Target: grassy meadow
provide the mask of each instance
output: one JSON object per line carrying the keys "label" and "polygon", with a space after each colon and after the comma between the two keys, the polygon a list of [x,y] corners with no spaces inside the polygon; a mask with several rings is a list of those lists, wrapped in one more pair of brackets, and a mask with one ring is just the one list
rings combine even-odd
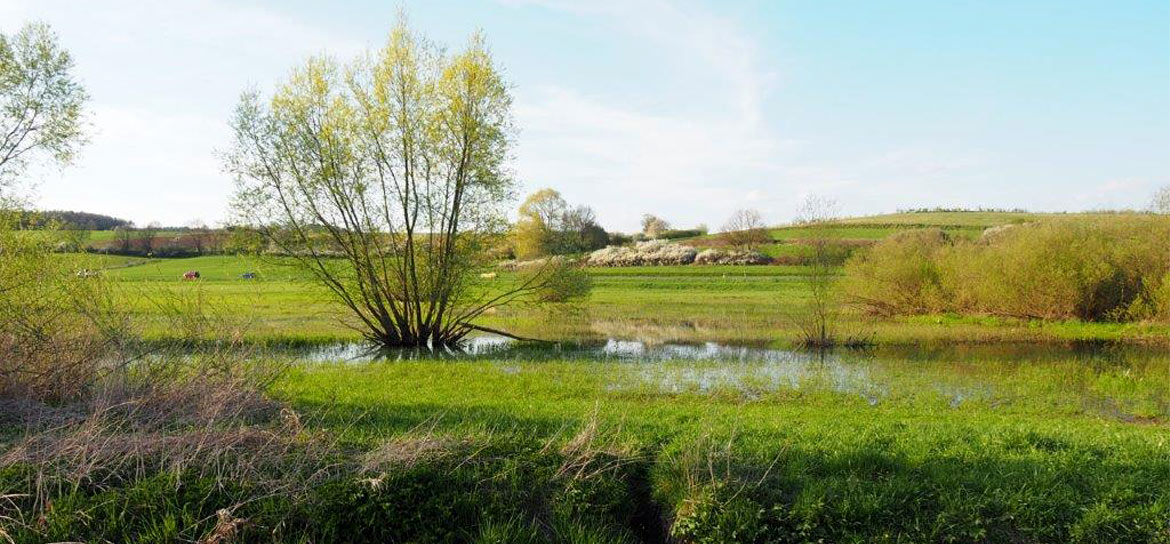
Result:
{"label": "grassy meadow", "polygon": [[[552,340],[567,338],[652,337],[662,340],[743,342],[755,344],[790,345],[798,335],[794,316],[808,296],[807,267],[796,265],[750,266],[686,266],[595,268],[588,270],[594,286],[588,299],[567,309],[507,307],[482,319],[487,326],[506,328],[524,336]],[[171,327],[166,317],[172,298],[197,298],[211,310],[248,319],[247,335],[267,343],[354,340],[359,334],[342,324],[344,316],[328,294],[278,259],[234,256],[212,256],[183,259],[148,259],[102,256],[94,266],[110,266],[104,273],[119,284],[130,310],[143,321],[146,335],[165,340]],[[838,326],[843,333],[870,336],[877,344],[910,344],[926,342],[961,342],[965,343],[1112,340],[1167,344],[1170,340],[1170,330],[1161,324],[1036,320],[950,314],[922,315],[874,319],[855,308],[843,307]],[[182,273],[196,269],[202,276],[198,282],[181,282]],[[256,272],[256,280],[241,279],[245,272]],[[500,272],[499,282],[508,282],[508,273]]]}
{"label": "grassy meadow", "polygon": [[[875,317],[846,305],[835,321],[839,332],[873,339],[868,350],[795,351],[798,315],[810,296],[809,267],[797,265],[589,268],[593,289],[587,300],[560,308],[516,307],[486,315],[483,324],[559,344],[470,356],[391,354],[368,361],[304,354],[360,338],[326,294],[278,258],[208,256],[174,260],[85,255],[85,266],[100,270],[151,346],[205,338],[245,349],[247,365],[217,347],[181,355],[216,368],[278,368],[257,386],[265,400],[233,397],[215,409],[241,414],[241,426],[214,431],[190,451],[217,450],[211,459],[167,456],[99,476],[78,467],[101,452],[72,448],[58,464],[84,476],[48,478],[35,462],[10,464],[1,471],[0,541],[267,542],[571,543],[888,542],[1170,543],[1170,328],[1161,323],[1033,320],[951,314]],[[833,226],[839,240],[877,240],[926,223],[975,239],[986,226],[1035,219],[1029,214],[931,212],[844,220]],[[38,510],[21,491],[33,485],[54,489],[52,506],[37,520],[11,514]],[[809,232],[797,227],[772,230],[775,248],[796,248]],[[97,420],[77,429],[116,442],[117,431]],[[229,341],[191,313],[234,327]],[[250,448],[265,452],[270,464],[233,457]],[[15,443],[20,431],[0,425],[0,442]],[[189,378],[198,383],[229,370],[200,371]],[[633,340],[632,356],[609,350]],[[179,279],[189,269],[201,272],[198,282]],[[175,429],[151,431],[165,438]]]}

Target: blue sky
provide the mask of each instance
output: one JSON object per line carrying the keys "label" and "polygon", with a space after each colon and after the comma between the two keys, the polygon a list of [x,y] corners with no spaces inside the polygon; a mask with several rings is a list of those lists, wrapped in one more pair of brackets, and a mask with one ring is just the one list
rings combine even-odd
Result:
{"label": "blue sky", "polygon": [[49,22],[76,57],[80,76],[92,95],[92,142],[72,168],[38,170],[40,206],[111,213],[138,221],[171,224],[222,219],[232,183],[222,172],[215,151],[231,144],[226,122],[240,92],[250,86],[270,87],[307,55],[328,52],[343,59],[380,44],[402,5],[416,28],[438,42],[458,48],[472,30],[482,27],[514,87],[518,139],[514,169],[525,190],[555,187],[571,202],[592,205],[606,227],[632,231],[642,213],[656,213],[683,227],[705,222],[716,229],[735,208],[757,207],[772,224],[788,221],[808,193],[834,197],[844,213],[859,214],[922,206],[987,206],[1057,210],[1142,206],[1158,186],[1170,184],[1170,3],[1163,1],[1078,2],[796,1],[450,0],[391,2],[347,2],[203,0],[176,2],[0,0],[0,30],[10,32],[29,19]]}

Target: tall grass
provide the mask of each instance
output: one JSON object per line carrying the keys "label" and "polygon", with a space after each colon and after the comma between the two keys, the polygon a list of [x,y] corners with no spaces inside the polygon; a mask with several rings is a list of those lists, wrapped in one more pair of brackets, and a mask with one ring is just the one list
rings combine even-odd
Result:
{"label": "tall grass", "polygon": [[[233,508],[271,494],[295,498],[330,469],[325,442],[303,428],[297,415],[263,394],[280,369],[245,345],[231,313],[212,314],[195,292],[158,302],[172,329],[187,340],[181,350],[167,350],[142,342],[128,314],[120,306],[115,284],[87,273],[85,260],[52,255],[49,241],[20,236],[16,230],[0,228],[0,542],[76,540],[194,540],[209,532],[227,535],[237,531]],[[149,481],[162,488],[160,498],[177,502],[163,507],[170,524],[132,536],[123,532],[140,510],[153,507],[153,499],[123,497],[112,503],[114,496]],[[193,511],[177,485],[196,480],[217,489],[236,487],[239,491],[221,496],[220,515],[177,520]]]}
{"label": "tall grass", "polygon": [[1086,321],[1170,321],[1170,218],[1137,214],[1047,220],[1040,222],[989,229],[978,241],[959,240],[938,229],[910,231],[893,236],[853,259],[846,266],[846,290],[850,297],[872,314],[898,315],[948,312],[1004,316],[1031,319],[1076,319]]}

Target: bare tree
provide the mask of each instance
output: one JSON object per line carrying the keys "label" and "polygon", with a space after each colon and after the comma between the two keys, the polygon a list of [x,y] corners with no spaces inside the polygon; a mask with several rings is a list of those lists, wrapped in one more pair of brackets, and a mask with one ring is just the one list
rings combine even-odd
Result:
{"label": "bare tree", "polygon": [[210,236],[207,224],[202,219],[194,219],[188,225],[188,229],[186,235],[191,241],[192,248],[198,253],[202,254],[207,248]]}
{"label": "bare tree", "polygon": [[1160,188],[1156,191],[1151,201],[1150,209],[1155,213],[1166,214],[1170,214],[1170,185],[1167,185]]}
{"label": "bare tree", "polygon": [[158,222],[150,222],[145,226],[140,228],[135,231],[138,242],[138,246],[140,250],[146,253],[150,253],[154,251],[157,242],[156,238],[161,226]]}
{"label": "bare tree", "polygon": [[88,97],[81,85],[74,78],[72,56],[59,46],[56,37],[47,25],[27,24],[13,36],[0,35],[0,190],[11,183],[35,155],[45,155],[62,164],[67,164],[85,141],[83,135],[83,106]]}
{"label": "bare tree", "polygon": [[671,228],[670,224],[666,221],[652,214],[644,214],[641,221],[642,233],[649,238],[657,238]]}
{"label": "bare tree", "polygon": [[760,212],[753,209],[741,209],[734,212],[723,227],[721,236],[729,246],[744,250],[753,250],[772,241]]}
{"label": "bare tree", "polygon": [[513,195],[514,184],[505,165],[511,141],[511,97],[481,35],[474,35],[465,49],[452,56],[413,33],[401,20],[390,34],[386,47],[343,68],[328,58],[310,58],[266,102],[253,92],[243,97],[232,122],[236,142],[225,163],[238,182],[234,206],[240,220],[294,260],[348,308],[356,326],[369,339],[385,346],[452,346],[474,330],[500,332],[473,322],[488,309],[520,300],[530,300],[560,269],[554,260],[512,282],[490,283],[481,279],[481,271],[491,264],[489,251],[506,233],[507,222],[501,208]]}
{"label": "bare tree", "polygon": [[131,249],[134,236],[134,230],[132,222],[124,225],[120,225],[114,228],[114,239],[116,242],[119,249],[123,252],[127,252]]}
{"label": "bare tree", "polygon": [[817,195],[809,195],[798,211],[797,223],[805,227],[809,232],[806,242],[810,248],[807,271],[804,277],[809,297],[801,310],[794,315],[794,320],[801,331],[801,343],[807,347],[822,349],[832,347],[838,342],[837,333],[833,330],[839,310],[834,291],[836,273],[834,266],[831,222],[836,218],[838,206],[835,200]]}

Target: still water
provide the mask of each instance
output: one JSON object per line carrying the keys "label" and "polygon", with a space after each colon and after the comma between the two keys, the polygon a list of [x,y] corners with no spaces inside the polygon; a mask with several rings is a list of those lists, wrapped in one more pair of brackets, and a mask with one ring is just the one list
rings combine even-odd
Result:
{"label": "still water", "polygon": [[872,406],[905,400],[935,402],[957,409],[971,402],[994,407],[1026,406],[1087,412],[1111,419],[1159,424],[1170,421],[1170,354],[1163,348],[1101,344],[1013,344],[888,347],[858,351],[809,352],[749,345],[730,345],[711,342],[677,343],[618,338],[554,343],[524,343],[500,337],[484,336],[472,338],[461,349],[437,352],[412,350],[381,351],[360,343],[344,343],[300,349],[290,355],[305,363],[366,365],[402,361],[460,361],[487,364],[508,375],[540,371],[540,363],[573,364],[574,372],[599,374],[608,392],[623,393],[735,395],[748,401],[780,392],[790,394],[825,391],[859,397]]}

